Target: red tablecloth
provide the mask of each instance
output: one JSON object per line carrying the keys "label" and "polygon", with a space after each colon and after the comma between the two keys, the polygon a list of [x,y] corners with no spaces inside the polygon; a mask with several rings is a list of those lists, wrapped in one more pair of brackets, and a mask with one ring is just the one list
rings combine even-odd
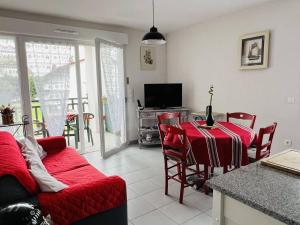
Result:
{"label": "red tablecloth", "polygon": [[214,129],[208,129],[200,128],[199,125],[205,124],[205,121],[195,121],[191,122],[185,122],[179,125],[181,128],[186,130],[189,148],[188,157],[190,163],[197,163],[215,167],[220,167],[228,165],[232,165],[238,167],[242,165],[247,165],[249,162],[248,157],[247,150],[253,141],[256,135],[254,131],[248,127],[232,123],[226,122],[217,122],[214,124],[218,127]]}

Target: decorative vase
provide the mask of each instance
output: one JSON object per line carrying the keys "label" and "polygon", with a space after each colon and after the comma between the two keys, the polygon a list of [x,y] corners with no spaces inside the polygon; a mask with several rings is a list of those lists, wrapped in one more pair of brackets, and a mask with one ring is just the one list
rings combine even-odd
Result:
{"label": "decorative vase", "polygon": [[206,125],[209,126],[213,126],[214,124],[214,119],[212,113],[212,106],[210,105],[206,107]]}
{"label": "decorative vase", "polygon": [[2,121],[3,125],[9,125],[14,123],[13,118],[13,114],[12,113],[10,114],[2,114]]}

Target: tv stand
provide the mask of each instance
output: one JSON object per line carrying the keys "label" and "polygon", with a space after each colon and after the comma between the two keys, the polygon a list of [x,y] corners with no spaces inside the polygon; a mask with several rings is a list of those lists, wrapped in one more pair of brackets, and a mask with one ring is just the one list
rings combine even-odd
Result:
{"label": "tv stand", "polygon": [[140,146],[140,147],[145,146],[157,146],[161,144],[158,128],[157,123],[158,125],[157,116],[163,113],[170,112],[181,112],[182,122],[187,121],[189,117],[191,109],[187,108],[177,107],[175,108],[169,108],[161,109],[149,108],[139,109],[137,110],[138,122],[138,142]]}

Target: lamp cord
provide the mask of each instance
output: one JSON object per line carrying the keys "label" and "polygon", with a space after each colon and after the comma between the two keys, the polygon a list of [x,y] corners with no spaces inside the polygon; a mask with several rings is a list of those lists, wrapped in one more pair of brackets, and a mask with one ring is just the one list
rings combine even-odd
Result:
{"label": "lamp cord", "polygon": [[153,12],[153,28],[154,26],[154,0],[152,0],[152,4]]}

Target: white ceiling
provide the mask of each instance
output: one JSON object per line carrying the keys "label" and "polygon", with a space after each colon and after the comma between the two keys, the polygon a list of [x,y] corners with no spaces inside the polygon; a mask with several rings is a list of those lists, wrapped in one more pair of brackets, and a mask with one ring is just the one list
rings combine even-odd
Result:
{"label": "white ceiling", "polygon": [[[118,25],[130,27],[144,30],[148,30],[152,23],[152,0],[0,0],[0,8],[3,8],[50,15],[101,23]],[[181,28],[187,26],[230,13],[236,11],[261,4],[272,0],[155,0],[156,16],[156,24],[161,32],[170,32]]]}

